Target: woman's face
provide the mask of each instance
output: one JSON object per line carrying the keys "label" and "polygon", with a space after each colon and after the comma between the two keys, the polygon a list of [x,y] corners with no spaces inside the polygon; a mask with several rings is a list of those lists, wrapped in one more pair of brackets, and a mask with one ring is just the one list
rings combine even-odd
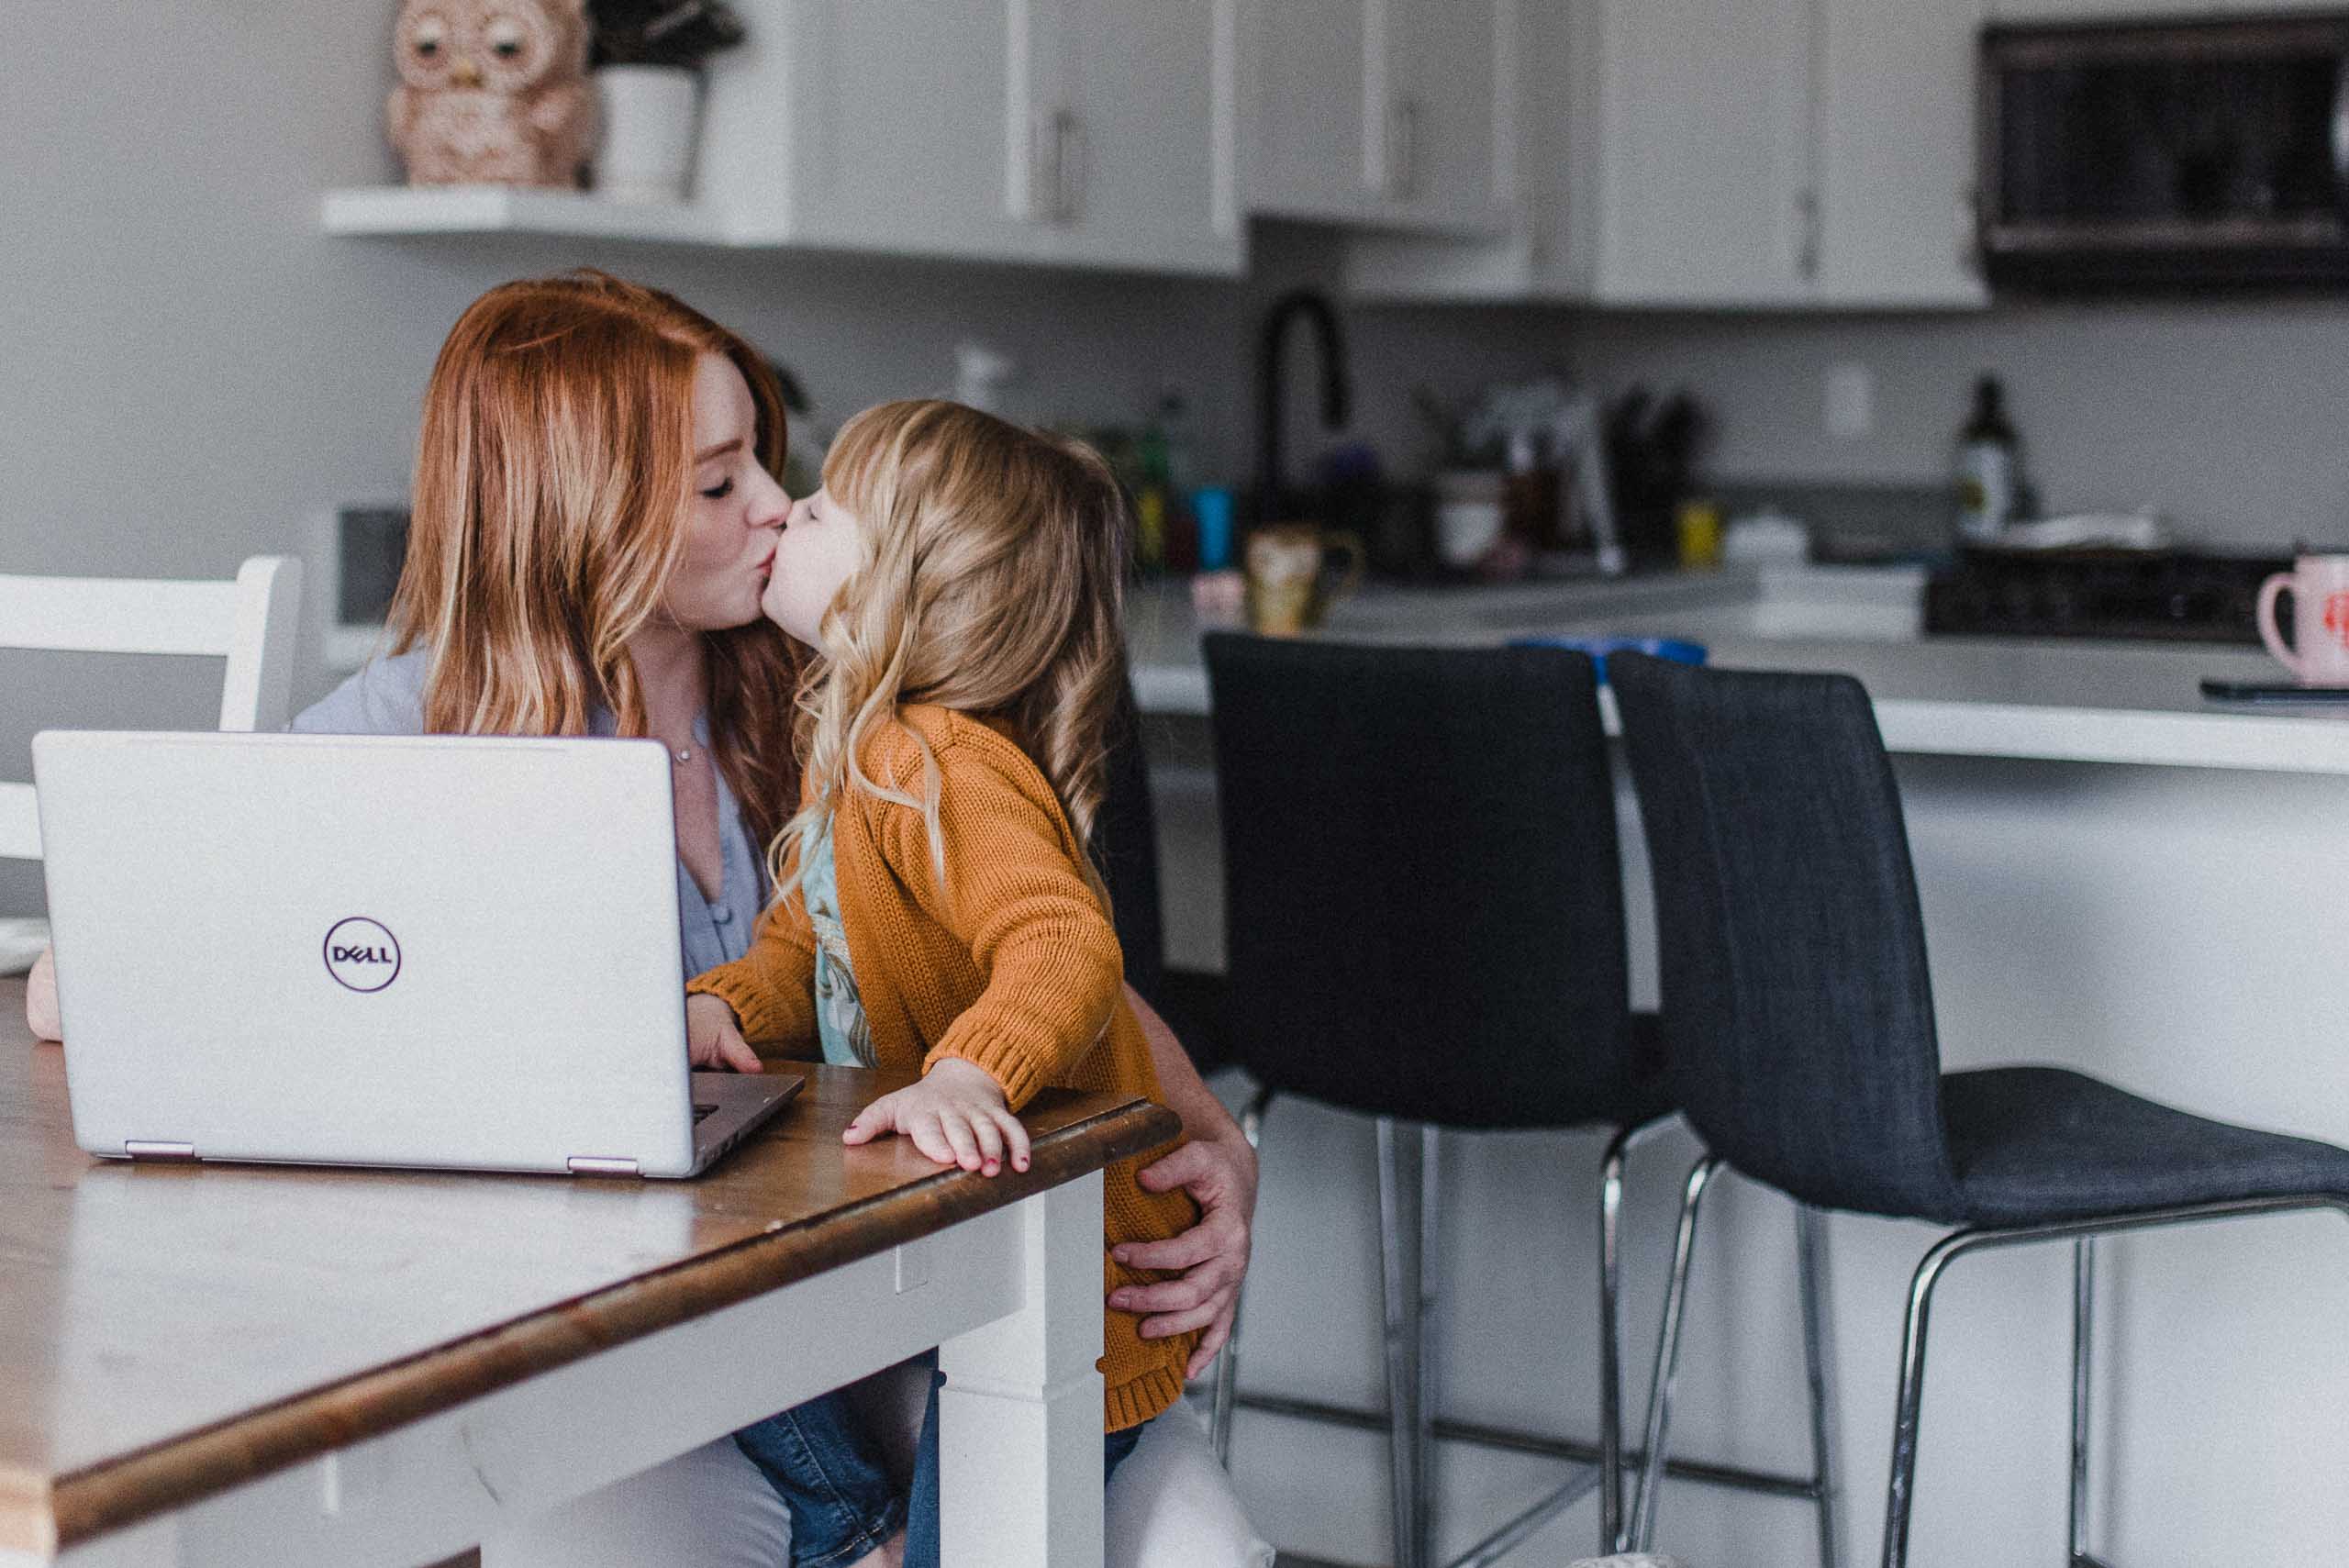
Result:
{"label": "woman's face", "polygon": [[694,391],[694,459],[685,550],[663,593],[663,606],[674,623],[689,631],[726,630],[751,623],[758,617],[776,545],[777,530],[792,503],[781,486],[761,465],[755,450],[756,409],[748,386],[737,367],[722,355],[704,353],[697,361]]}
{"label": "woman's face", "polygon": [[793,505],[775,554],[774,573],[761,604],[766,615],[792,637],[811,647],[819,646],[818,629],[837,594],[862,562],[863,524],[824,488]]}

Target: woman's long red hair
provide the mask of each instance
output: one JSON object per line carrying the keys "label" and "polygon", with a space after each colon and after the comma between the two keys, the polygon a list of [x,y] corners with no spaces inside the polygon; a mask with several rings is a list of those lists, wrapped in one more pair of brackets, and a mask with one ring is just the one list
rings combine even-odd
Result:
{"label": "woman's long red hair", "polygon": [[[788,437],[781,392],[763,357],[742,339],[667,294],[591,271],[494,287],[466,310],[445,341],[426,390],[406,562],[390,614],[395,651],[429,651],[423,724],[432,733],[588,734],[596,709],[609,711],[621,736],[648,732],[641,690],[626,646],[655,616],[684,549],[692,473],[693,386],[699,356],[718,353],[740,369],[756,406],[756,455],[769,473],[781,475]],[[707,716],[715,756],[740,802],[754,842],[766,843],[798,801],[790,733],[798,660],[785,637],[766,620],[706,636],[710,690]]]}

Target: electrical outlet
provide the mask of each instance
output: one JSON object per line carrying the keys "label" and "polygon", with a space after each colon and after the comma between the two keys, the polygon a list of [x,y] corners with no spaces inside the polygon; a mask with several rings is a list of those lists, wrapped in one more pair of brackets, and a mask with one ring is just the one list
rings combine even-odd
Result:
{"label": "electrical outlet", "polygon": [[1823,421],[1827,435],[1837,440],[1857,440],[1872,435],[1876,428],[1874,374],[1868,366],[1853,361],[1830,365],[1823,382]]}

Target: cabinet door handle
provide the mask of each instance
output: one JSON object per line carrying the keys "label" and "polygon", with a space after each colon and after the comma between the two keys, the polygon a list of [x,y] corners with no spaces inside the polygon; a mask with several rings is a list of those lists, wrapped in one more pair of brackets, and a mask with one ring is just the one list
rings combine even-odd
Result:
{"label": "cabinet door handle", "polygon": [[1035,112],[1031,134],[1031,188],[1026,207],[1030,221],[1052,223],[1072,222],[1078,215],[1085,176],[1085,148],[1079,121],[1074,112],[1063,106]]}
{"label": "cabinet door handle", "polygon": [[1054,217],[1063,223],[1075,222],[1081,216],[1086,176],[1086,148],[1080,120],[1074,111],[1062,107],[1053,114],[1054,156]]}
{"label": "cabinet door handle", "polygon": [[1030,185],[1025,205],[1025,216],[1030,222],[1055,222],[1062,194],[1063,176],[1061,170],[1063,149],[1058,125],[1065,110],[1038,108],[1032,113],[1030,143]]}
{"label": "cabinet door handle", "polygon": [[1395,101],[1388,115],[1387,139],[1388,161],[1387,194],[1391,200],[1409,200],[1416,192],[1420,110],[1418,99],[1407,96]]}
{"label": "cabinet door handle", "polygon": [[1821,228],[1820,201],[1816,191],[1806,189],[1797,197],[1797,207],[1799,226],[1798,267],[1801,277],[1807,282],[1816,282],[1821,264]]}
{"label": "cabinet door handle", "polygon": [[1960,272],[1967,276],[1979,276],[1982,272],[1981,233],[1982,229],[1981,196],[1978,185],[1968,184],[1961,189],[1956,205],[1956,244]]}

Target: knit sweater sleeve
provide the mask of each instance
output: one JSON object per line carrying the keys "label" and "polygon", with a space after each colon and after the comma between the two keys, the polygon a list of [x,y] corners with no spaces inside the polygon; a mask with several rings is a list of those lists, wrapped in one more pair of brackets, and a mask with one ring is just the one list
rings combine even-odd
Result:
{"label": "knit sweater sleeve", "polygon": [[785,1058],[815,1057],[818,1052],[814,995],[815,938],[796,890],[790,897],[769,906],[760,917],[751,946],[740,958],[688,980],[687,993],[716,995],[729,1005],[747,1041],[763,1056]]}
{"label": "knit sweater sleeve", "polygon": [[935,873],[928,829],[918,811],[885,805],[879,830],[896,874],[920,906],[967,948],[984,981],[981,995],[943,1032],[925,1059],[924,1071],[951,1057],[969,1061],[996,1077],[1014,1111],[1089,1053],[1102,1039],[1121,994],[1122,961],[1116,933],[1076,864],[1056,803],[1038,793],[1041,779],[979,744],[950,742],[939,749],[941,780],[940,816],[945,851],[945,889]]}

